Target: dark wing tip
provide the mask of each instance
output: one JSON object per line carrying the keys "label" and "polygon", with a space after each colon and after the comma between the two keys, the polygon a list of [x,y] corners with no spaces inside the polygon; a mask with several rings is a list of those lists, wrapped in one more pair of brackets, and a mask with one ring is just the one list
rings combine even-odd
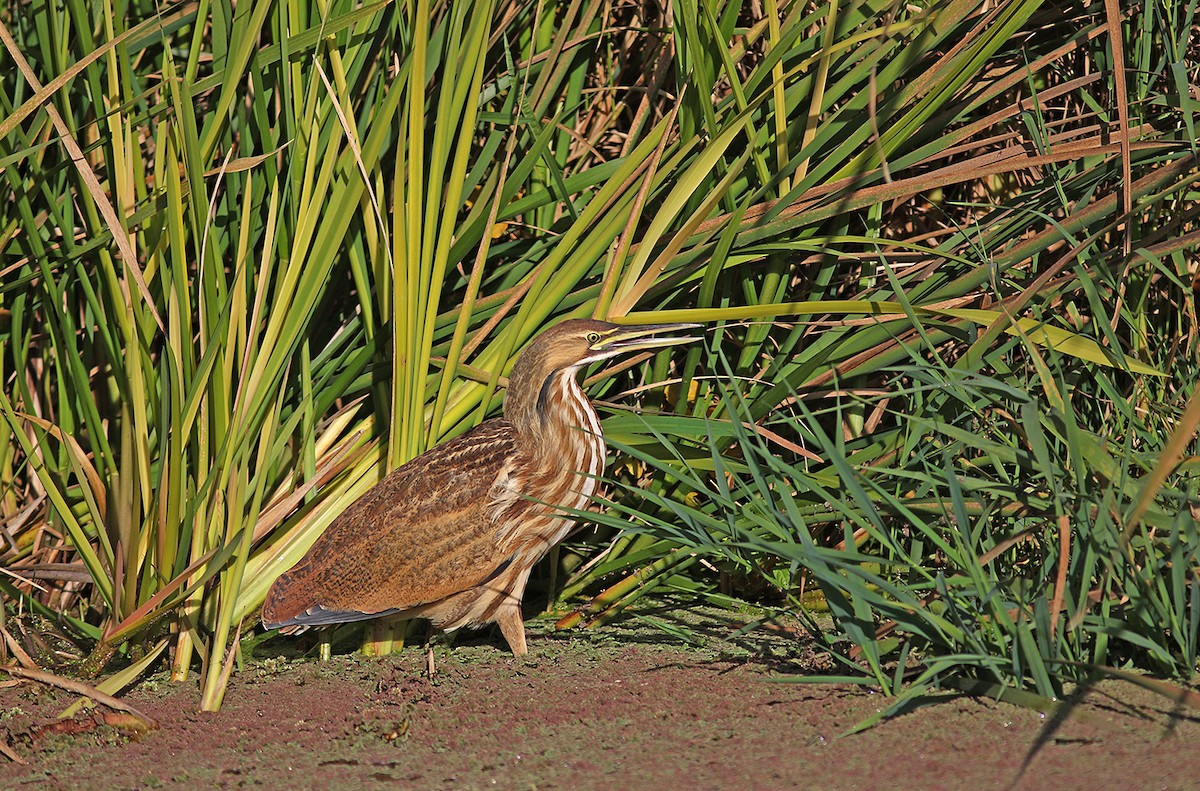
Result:
{"label": "dark wing tip", "polygon": [[399,612],[399,610],[388,610],[377,612],[331,609],[318,604],[293,617],[275,621],[264,611],[262,623],[267,630],[277,629],[283,634],[299,634],[312,627],[360,621],[386,616]]}

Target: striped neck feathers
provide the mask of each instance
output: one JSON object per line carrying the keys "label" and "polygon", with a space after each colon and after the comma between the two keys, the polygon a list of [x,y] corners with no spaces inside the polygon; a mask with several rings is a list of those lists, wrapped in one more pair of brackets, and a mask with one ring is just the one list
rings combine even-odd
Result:
{"label": "striped neck feathers", "polygon": [[564,443],[576,443],[585,439],[577,433],[581,431],[599,436],[601,432],[598,416],[577,380],[579,366],[571,366],[532,376],[530,371],[522,371],[519,360],[514,369],[504,407],[505,416],[519,432],[536,439],[539,445],[558,445]]}

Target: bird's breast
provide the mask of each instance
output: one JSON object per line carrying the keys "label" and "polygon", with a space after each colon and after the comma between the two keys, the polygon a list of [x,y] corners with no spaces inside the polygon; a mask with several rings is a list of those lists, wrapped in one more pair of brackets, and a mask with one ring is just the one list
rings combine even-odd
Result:
{"label": "bird's breast", "polygon": [[543,425],[538,437],[526,441],[497,477],[492,489],[492,512],[499,528],[498,539],[502,546],[519,547],[539,556],[569,533],[577,519],[563,510],[581,510],[587,507],[599,484],[598,477],[603,474],[606,450],[598,417],[573,376],[563,375],[554,383],[550,395],[553,402],[548,414],[555,417]]}
{"label": "bird's breast", "polygon": [[606,449],[598,416],[574,376],[574,375],[559,377],[559,398],[563,423],[557,435],[565,440],[561,455],[570,458],[569,467],[573,473],[570,490],[577,494],[579,504],[570,507],[581,508],[586,504],[598,485],[597,478],[603,473]]}

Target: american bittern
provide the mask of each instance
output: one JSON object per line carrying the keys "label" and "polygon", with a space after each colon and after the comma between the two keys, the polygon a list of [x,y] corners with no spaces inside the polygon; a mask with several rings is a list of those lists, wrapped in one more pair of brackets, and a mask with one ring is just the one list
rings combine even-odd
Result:
{"label": "american bittern", "polygon": [[582,319],[565,321],[538,336],[518,357],[511,372],[502,418],[490,420],[398,467],[351,505],[320,536],[302,560],[273,583],[261,612],[264,626],[291,633],[312,626],[361,620],[388,615],[429,619],[434,627],[446,631],[496,622],[514,655],[527,652],[520,602],[532,567],[572,530],[575,519],[560,510],[585,508],[604,468],[605,448],[597,415],[576,379],[581,367],[626,352],[687,342],[697,338],[658,335],[699,326],[692,324],[624,326]]}

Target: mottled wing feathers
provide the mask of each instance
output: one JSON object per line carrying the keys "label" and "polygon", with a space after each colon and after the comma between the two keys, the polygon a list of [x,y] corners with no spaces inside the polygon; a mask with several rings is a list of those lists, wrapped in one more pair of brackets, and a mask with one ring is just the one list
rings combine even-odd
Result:
{"label": "mottled wing feathers", "polygon": [[343,512],[317,540],[302,561],[278,578],[268,593],[261,616],[267,628],[308,626],[356,620],[422,607],[483,583],[508,560],[497,545],[494,517],[496,499],[506,496],[506,483],[516,451],[516,436],[508,421],[493,420],[431,450],[390,473]]}

